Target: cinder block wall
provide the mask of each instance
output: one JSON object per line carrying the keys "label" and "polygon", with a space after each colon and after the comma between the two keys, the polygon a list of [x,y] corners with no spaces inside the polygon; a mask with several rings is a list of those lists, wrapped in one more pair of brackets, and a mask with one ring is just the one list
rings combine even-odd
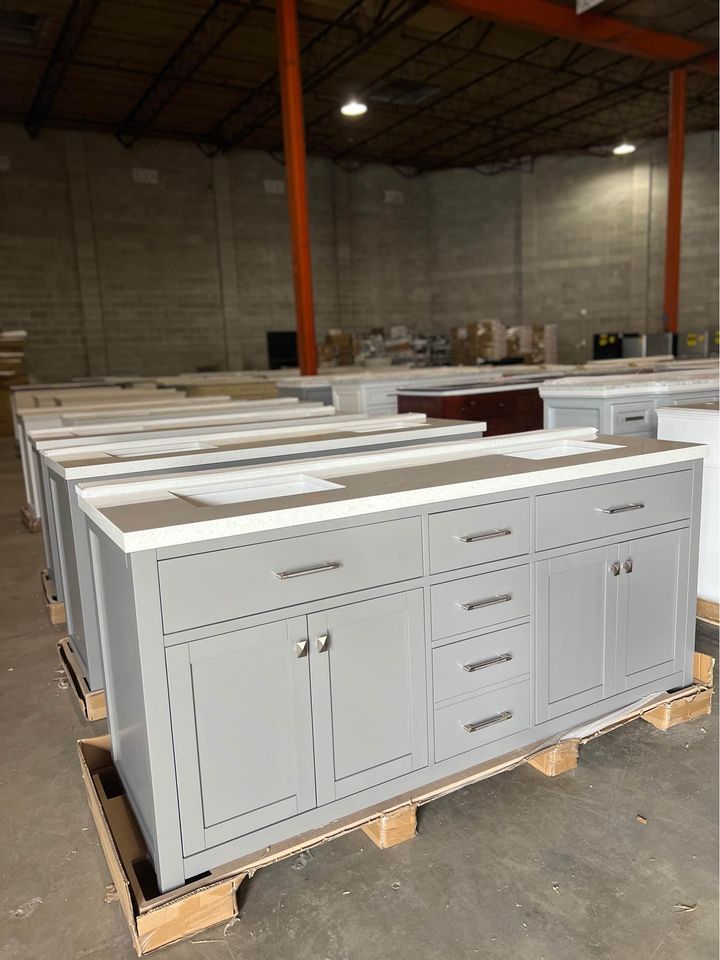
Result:
{"label": "cinder block wall", "polygon": [[[127,152],[111,136],[47,130],[33,142],[18,125],[0,125],[0,153],[10,164],[0,175],[0,327],[28,328],[30,370],[41,379],[62,379],[83,374],[180,372],[211,365],[236,369],[267,366],[265,331],[294,327],[292,272],[283,166],[266,154],[241,151],[209,160],[190,144],[147,140]],[[593,332],[599,329],[660,330],[662,322],[662,279],[666,186],[664,142],[657,141],[625,159],[562,155],[539,159],[531,172],[509,172],[490,177],[465,169],[409,178],[378,164],[347,173],[323,158],[309,159],[309,188],[317,327],[320,338],[331,326],[354,330],[405,322],[427,331],[442,331],[457,323],[492,315],[511,323],[558,321],[563,359],[584,359]],[[687,328],[710,326],[717,318],[717,133],[690,135],[686,155],[681,325]],[[157,172],[157,183],[135,183],[133,169]]]}

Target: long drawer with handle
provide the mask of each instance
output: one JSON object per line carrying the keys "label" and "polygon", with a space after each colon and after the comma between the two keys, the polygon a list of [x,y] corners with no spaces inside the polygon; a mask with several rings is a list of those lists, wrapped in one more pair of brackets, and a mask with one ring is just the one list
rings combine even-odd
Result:
{"label": "long drawer with handle", "polygon": [[529,616],[530,600],[529,566],[525,565],[457,579],[431,587],[431,604],[432,638],[436,640],[480,629],[512,620]]}
{"label": "long drawer with handle", "polygon": [[168,634],[375,586],[408,580],[422,575],[422,539],[420,518],[412,517],[238,547],[160,561],[158,565],[164,631]]}
{"label": "long drawer with handle", "polygon": [[429,517],[429,552],[431,573],[438,573],[527,554],[529,549],[530,524],[528,499],[524,498],[435,513]]}
{"label": "long drawer with handle", "polygon": [[692,471],[682,470],[676,472],[600,484],[538,496],[536,502],[536,550],[543,550],[605,537],[622,535],[630,531],[661,524],[684,520],[690,517],[692,501]]}
{"label": "long drawer with handle", "polygon": [[435,703],[478,692],[484,688],[526,675],[530,672],[530,625],[524,624],[516,627],[511,627],[437,647],[433,651],[433,683]]}
{"label": "long drawer with handle", "polygon": [[528,679],[520,682],[489,691],[465,700],[435,709],[434,714],[435,744],[435,760],[440,761],[467,752],[522,731],[530,727],[530,683]]}

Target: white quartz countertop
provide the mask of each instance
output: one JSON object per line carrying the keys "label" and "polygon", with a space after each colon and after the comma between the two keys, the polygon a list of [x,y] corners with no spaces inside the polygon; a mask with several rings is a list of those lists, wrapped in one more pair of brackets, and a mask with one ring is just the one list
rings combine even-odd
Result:
{"label": "white quartz countertop", "polygon": [[429,384],[425,386],[401,387],[397,390],[398,396],[442,397],[459,396],[468,396],[491,393],[508,392],[514,390],[530,390],[538,388],[538,379],[542,380],[541,375],[536,378],[529,378],[507,379],[500,383],[491,381],[483,383],[473,382],[462,385],[445,383],[441,384]]}
{"label": "white quartz countertop", "polygon": [[631,395],[636,396],[700,392],[719,387],[718,370],[698,370],[692,372],[646,373],[598,377],[581,377],[557,380],[546,380],[539,388],[541,397],[611,397]]}
{"label": "white quartz countertop", "polygon": [[[436,503],[448,503],[468,497],[491,495],[557,482],[578,480],[690,461],[705,456],[707,446],[629,437],[598,437],[594,429],[561,429],[365,453],[286,463],[95,484],[80,484],[77,489],[81,509],[126,552],[204,542],[229,536],[250,534]],[[293,486],[306,492],[284,494]]]}
{"label": "white quartz countertop", "polygon": [[129,415],[127,419],[93,421],[86,425],[86,421],[30,430],[28,434],[31,443],[63,436],[93,436],[125,433],[130,434],[142,432],[185,427],[218,426],[223,424],[288,421],[331,417],[336,413],[333,406],[316,403],[310,403],[293,406],[261,409],[250,411],[231,411],[205,410],[169,412],[157,417],[145,412],[134,417]]}
{"label": "white quartz countertop", "polygon": [[334,424],[331,417],[326,423],[272,431],[243,431],[212,436],[202,432],[180,438],[127,440],[101,446],[79,446],[56,449],[45,454],[49,469],[67,480],[96,479],[136,473],[195,467],[201,470],[214,466],[245,460],[273,459],[324,456],[334,451],[372,448],[382,445],[413,444],[480,436],[486,428],[486,423],[453,421],[414,419],[411,415],[375,419],[375,423],[368,420]]}

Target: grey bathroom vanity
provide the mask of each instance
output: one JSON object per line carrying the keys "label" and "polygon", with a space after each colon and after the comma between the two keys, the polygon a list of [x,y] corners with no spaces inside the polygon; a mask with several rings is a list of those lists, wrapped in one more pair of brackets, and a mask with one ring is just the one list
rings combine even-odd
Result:
{"label": "grey bathroom vanity", "polygon": [[718,367],[681,372],[633,374],[629,375],[570,379],[547,381],[538,388],[544,405],[544,424],[546,428],[581,426],[594,427],[601,433],[609,435],[652,437],[657,435],[657,408],[670,405],[711,401],[717,401],[719,396]]}
{"label": "grey bathroom vanity", "polygon": [[38,517],[42,514],[33,447],[39,437],[47,437],[53,429],[60,435],[69,430],[90,430],[107,434],[121,432],[128,433],[144,431],[171,425],[178,426],[186,422],[198,422],[202,419],[229,422],[256,419],[260,410],[266,420],[280,420],[333,414],[335,409],[318,404],[300,403],[292,398],[279,398],[257,401],[235,401],[206,396],[187,400],[183,398],[170,405],[129,404],[109,410],[102,409],[89,412],[76,409],[53,411],[49,414],[39,413],[19,416],[21,460],[28,501]]}
{"label": "grey bathroom vanity", "polygon": [[166,484],[170,476],[221,470],[240,465],[279,464],[309,456],[322,457],[482,437],[485,424],[427,420],[422,415],[342,421],[327,417],[320,423],[218,434],[199,433],[172,440],[146,438],[90,446],[68,447],[43,455],[42,475],[46,508],[43,520],[43,534],[48,538],[56,595],[64,602],[69,638],[90,691],[103,690],[104,677],[85,514],[79,509],[76,489],[79,484],[161,475],[154,486]]}
{"label": "grey bathroom vanity", "polygon": [[597,718],[655,692],[691,683],[703,447],[638,438],[596,438],[593,430],[473,440],[453,453],[446,445],[369,454],[346,465],[334,458],[296,462],[269,474],[261,467],[172,480],[150,487],[144,482],[78,488],[81,507],[88,517],[114,761],[151,854],[161,891],[236,858]]}

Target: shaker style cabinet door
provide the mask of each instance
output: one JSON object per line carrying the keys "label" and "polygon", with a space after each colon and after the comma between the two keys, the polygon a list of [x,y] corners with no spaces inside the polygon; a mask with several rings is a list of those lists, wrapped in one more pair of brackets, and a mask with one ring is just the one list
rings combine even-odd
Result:
{"label": "shaker style cabinet door", "polygon": [[619,575],[618,548],[614,546],[589,549],[536,563],[536,721],[540,722],[565,715],[577,709],[598,702],[612,694],[617,595],[617,579]]}
{"label": "shaker style cabinet door", "polygon": [[687,583],[689,559],[689,531],[679,530],[636,539],[620,544],[621,575],[618,579],[619,594],[616,687],[618,692],[659,680],[683,669],[687,615]]}
{"label": "shaker style cabinet door", "polygon": [[317,791],[318,806],[396,778],[428,764],[425,646],[422,590],[343,605],[308,617]]}
{"label": "shaker style cabinet door", "polygon": [[306,618],[302,617],[241,630],[168,648],[166,654],[184,855],[188,855],[286,819],[315,806],[315,796],[307,630]]}

